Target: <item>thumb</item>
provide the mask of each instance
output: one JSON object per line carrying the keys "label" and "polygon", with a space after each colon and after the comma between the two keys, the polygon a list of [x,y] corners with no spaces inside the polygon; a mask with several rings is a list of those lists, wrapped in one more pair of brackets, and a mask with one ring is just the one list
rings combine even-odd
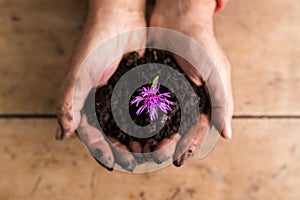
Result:
{"label": "thumb", "polygon": [[[229,63],[227,62],[228,66],[220,65],[216,65],[216,67],[212,67],[209,75],[206,79],[206,84],[207,88],[211,101],[211,119],[213,123],[217,130],[221,133],[224,138],[231,138],[232,136],[231,121],[233,113],[233,102],[231,82],[230,67]],[[212,61],[207,61],[210,62]]]}
{"label": "thumb", "polygon": [[92,88],[92,83],[86,70],[83,67],[79,72],[77,76],[74,76],[74,72],[67,72],[66,79],[63,83],[61,88],[60,97],[57,108],[57,112],[58,122],[59,127],[57,129],[56,135],[56,139],[62,139],[69,138],[74,132],[77,129],[81,119],[80,111],[81,111],[85,103],[87,97]]}

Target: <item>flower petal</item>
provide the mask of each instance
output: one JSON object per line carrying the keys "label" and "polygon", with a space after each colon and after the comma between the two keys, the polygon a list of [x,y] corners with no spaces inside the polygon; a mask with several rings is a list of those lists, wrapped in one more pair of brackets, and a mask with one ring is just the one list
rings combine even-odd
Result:
{"label": "flower petal", "polygon": [[144,111],[147,106],[145,105],[144,105],[140,107],[136,112],[137,115],[139,115]]}
{"label": "flower petal", "polygon": [[150,109],[150,113],[149,111],[150,115],[150,117],[151,121],[156,120],[158,117],[158,115],[156,107],[152,107],[154,108]]}
{"label": "flower petal", "polygon": [[161,93],[157,96],[162,97],[171,97],[169,92],[165,93]]}
{"label": "flower petal", "polygon": [[162,102],[164,102],[168,104],[172,105],[175,103],[173,102],[168,100],[167,98],[161,97],[160,100]]}
{"label": "flower petal", "polygon": [[143,102],[144,100],[144,98],[139,96],[135,97],[130,103],[131,105],[135,103],[136,103],[136,108],[142,100]]}
{"label": "flower petal", "polygon": [[159,107],[162,111],[163,112],[167,114],[167,110],[168,111],[172,110],[170,106],[164,103],[161,103],[159,106]]}

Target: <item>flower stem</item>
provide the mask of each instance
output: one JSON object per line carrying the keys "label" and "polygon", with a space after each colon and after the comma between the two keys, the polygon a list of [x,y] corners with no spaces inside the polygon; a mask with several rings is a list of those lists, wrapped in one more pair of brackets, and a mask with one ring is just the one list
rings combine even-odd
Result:
{"label": "flower stem", "polygon": [[156,76],[153,80],[152,85],[150,85],[154,88],[156,88],[157,82],[158,84],[159,76]]}

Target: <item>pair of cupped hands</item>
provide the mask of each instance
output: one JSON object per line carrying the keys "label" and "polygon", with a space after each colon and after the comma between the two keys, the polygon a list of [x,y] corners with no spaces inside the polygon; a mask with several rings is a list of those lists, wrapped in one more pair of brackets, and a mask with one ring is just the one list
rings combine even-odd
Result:
{"label": "pair of cupped hands", "polygon": [[[89,11],[82,36],[72,54],[67,65],[67,69],[64,78],[57,110],[58,122],[59,126],[56,133],[56,138],[60,140],[70,138],[76,130],[79,135],[91,153],[100,164],[108,169],[113,169],[116,162],[126,169],[131,172],[135,167],[137,163],[135,158],[127,147],[114,138],[109,138],[110,142],[103,135],[99,130],[88,123],[87,117],[82,111],[88,95],[92,89],[100,86],[106,84],[109,79],[116,69],[122,57],[117,58],[113,63],[110,63],[108,68],[103,68],[102,75],[99,81],[95,74],[99,74],[99,71],[94,73],[93,66],[89,68],[87,73],[83,73],[78,79],[78,74],[82,64],[92,50],[107,39],[122,33],[146,27],[145,10],[146,3],[145,0],[130,1],[122,0],[115,1],[105,0],[89,0]],[[211,119],[214,124],[218,123],[217,128],[224,138],[231,138],[232,134],[231,127],[231,121],[233,110],[233,104],[230,73],[231,73],[230,65],[226,57],[216,41],[213,30],[213,17],[216,6],[215,0],[193,0],[189,1],[181,0],[157,0],[150,18],[149,26],[171,29],[183,33],[194,40],[203,47],[213,62],[218,73],[218,76],[222,83],[222,88],[218,87],[213,73],[209,73],[205,78],[199,72],[188,63],[178,58],[177,61],[183,70],[187,75],[196,85],[200,85],[209,83],[213,88],[210,92],[210,97],[216,107],[221,107],[224,112],[224,116],[219,117],[225,120],[212,119],[210,115],[200,114],[195,134],[176,134],[171,138],[167,138],[156,145],[158,149],[168,146],[167,151],[161,152],[157,154],[153,153],[154,160],[162,161],[172,156],[174,165],[180,166],[193,156],[208,132]],[[135,35],[130,36],[130,33],[125,42],[129,44],[138,42],[142,45],[147,41],[142,39],[137,40]],[[113,50],[118,50],[120,46],[117,41],[109,47]],[[136,145],[135,149],[140,149],[139,143],[131,145]],[[74,88],[77,87],[77,94],[74,96]],[[142,55],[144,51],[140,50],[138,54]],[[71,103],[76,98],[76,104]]]}

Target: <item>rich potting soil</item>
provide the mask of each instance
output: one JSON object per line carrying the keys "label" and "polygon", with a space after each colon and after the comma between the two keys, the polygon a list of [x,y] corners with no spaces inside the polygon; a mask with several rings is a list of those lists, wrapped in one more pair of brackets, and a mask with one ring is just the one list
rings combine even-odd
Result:
{"label": "rich potting soil", "polygon": [[[192,120],[196,116],[190,116],[190,120],[185,120],[188,122],[181,122],[181,113],[183,108],[181,108],[175,94],[168,90],[165,86],[161,85],[160,92],[170,92],[172,97],[168,99],[174,102],[174,105],[170,105],[173,110],[159,118],[164,125],[162,129],[158,130],[158,133],[150,137],[142,138],[138,138],[126,133],[119,128],[114,119],[111,106],[111,99],[114,87],[122,76],[127,72],[132,69],[143,64],[152,63],[157,63],[166,65],[176,70],[183,75],[189,82],[193,89],[193,94],[187,95],[184,100],[188,102],[190,97],[196,94],[198,100],[199,112],[207,114],[210,110],[210,106],[209,99],[206,94],[204,86],[197,86],[191,81],[189,79],[182,70],[170,52],[156,49],[146,49],[145,53],[143,57],[139,57],[138,53],[136,52],[131,53],[124,57],[115,72],[109,80],[107,84],[101,87],[97,88],[96,93],[90,95],[90,98],[95,98],[95,103],[96,113],[91,113],[87,115],[90,123],[95,125],[99,123],[105,135],[114,137],[127,146],[129,146],[131,140],[137,140],[143,145],[151,138],[152,138],[159,142],[164,138],[171,136],[173,134],[178,132],[179,126],[183,126],[181,135],[197,122]],[[129,103],[132,98],[138,96],[140,91],[136,90],[132,95],[132,97],[128,102],[130,116],[134,123],[139,126],[146,126],[151,122],[148,114],[145,110],[141,115],[136,115],[137,107]],[[90,115],[96,114],[98,122],[92,121]],[[182,84],[178,81],[172,81],[172,84],[176,84],[177,87],[181,87]],[[149,75],[146,73],[142,73],[138,75],[142,77]],[[121,92],[126,92],[126,83],[122,87],[125,89]],[[146,83],[142,86],[150,86],[152,83]],[[168,77],[172,80],[172,77]]]}

